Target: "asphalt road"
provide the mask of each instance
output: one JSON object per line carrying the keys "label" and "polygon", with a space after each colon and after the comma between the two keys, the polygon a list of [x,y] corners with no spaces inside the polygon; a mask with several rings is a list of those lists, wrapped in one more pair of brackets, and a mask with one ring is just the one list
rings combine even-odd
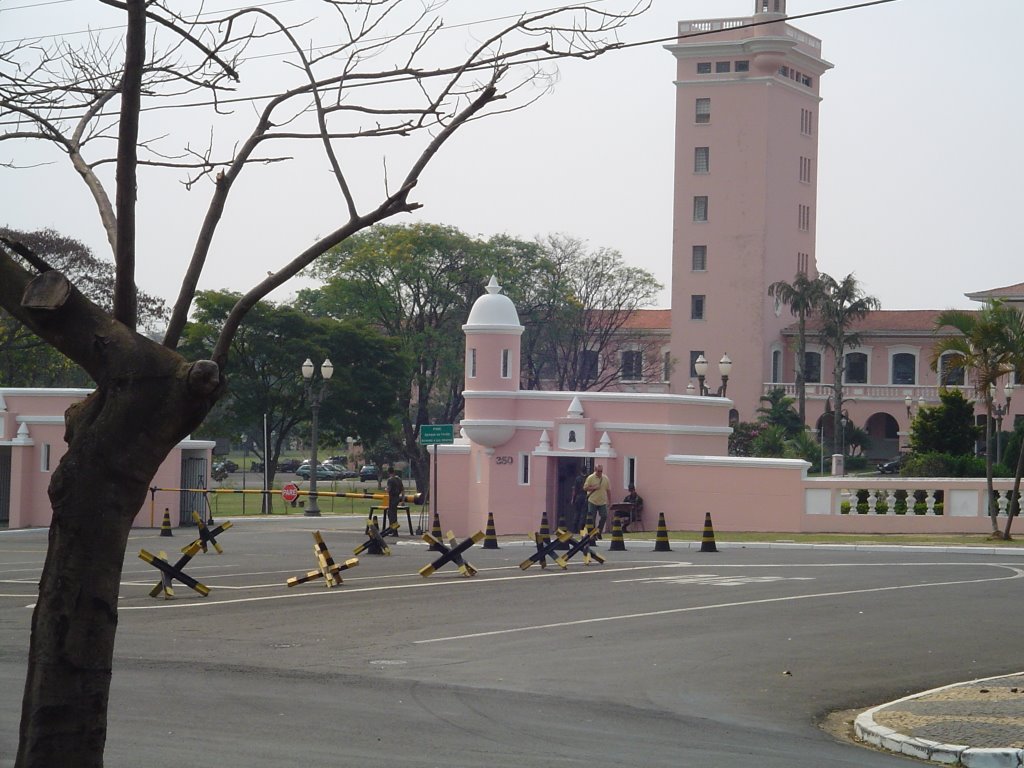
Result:
{"label": "asphalt road", "polygon": [[[185,571],[213,590],[205,600],[178,583],[173,601],[148,597],[157,572],[136,557],[139,549],[176,551],[189,542],[181,530],[170,540],[148,530],[131,536],[124,572],[107,753],[107,766],[471,766],[689,766],[707,768],[913,765],[912,761],[837,741],[817,725],[829,711],[864,708],[949,682],[1019,671],[1024,557],[917,552],[747,548],[659,553],[638,545],[613,553],[602,543],[603,565],[519,569],[532,548],[503,541],[499,550],[471,549],[467,557],[480,574],[465,579],[449,564],[427,579],[416,572],[439,555],[408,536],[392,544],[391,557],[364,555],[333,590],[313,582],[286,589],[285,579],[315,568],[311,530],[320,529],[336,561],[346,560],[361,540],[362,519],[347,518],[241,519],[219,538],[226,553],[199,555]],[[44,553],[45,532],[0,532],[0,766],[12,765],[34,585]]]}

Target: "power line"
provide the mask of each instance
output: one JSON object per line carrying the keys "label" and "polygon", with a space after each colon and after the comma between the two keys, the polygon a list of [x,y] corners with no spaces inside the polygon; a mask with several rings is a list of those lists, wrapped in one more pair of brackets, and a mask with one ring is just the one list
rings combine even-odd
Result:
{"label": "power line", "polygon": [[[177,110],[260,102],[277,97],[278,93],[264,95],[246,96],[180,104],[157,104],[141,108],[141,112],[173,109]],[[682,35],[675,35],[613,45],[608,52],[615,52],[638,47],[667,43],[719,34],[724,30],[712,29],[693,32]],[[788,16],[781,21],[790,21],[829,15],[897,2],[897,0],[866,0],[858,3],[835,8]],[[347,89],[380,85],[388,85],[425,79],[423,75],[405,74],[390,78],[348,85]],[[772,19],[746,22],[729,28],[729,32],[780,23],[780,19]],[[444,27],[450,29],[482,24],[516,18],[521,18],[522,14],[496,17]],[[250,61],[262,58],[283,57],[293,53],[266,54],[250,57]],[[269,5],[292,2],[294,0],[271,0],[261,5]],[[529,13],[541,13],[557,9],[557,7]],[[553,60],[565,57],[553,55],[548,59]],[[3,121],[0,125],[10,125],[15,123]],[[331,46],[322,46],[312,50],[321,50]],[[58,3],[64,0],[51,0]],[[601,3],[605,0],[594,0]],[[217,13],[229,12],[222,10]]]}

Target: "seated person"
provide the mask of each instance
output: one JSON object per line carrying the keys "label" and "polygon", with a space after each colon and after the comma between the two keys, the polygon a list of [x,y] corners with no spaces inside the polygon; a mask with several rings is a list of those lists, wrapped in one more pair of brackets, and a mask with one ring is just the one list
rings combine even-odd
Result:
{"label": "seated person", "polygon": [[[623,500],[623,504],[633,504],[633,514],[639,516],[643,509],[644,502],[642,497],[637,493],[634,484],[628,485],[628,492]],[[624,533],[628,531],[628,526],[633,518],[629,512],[618,512],[613,522],[618,521],[621,527],[621,531]]]}

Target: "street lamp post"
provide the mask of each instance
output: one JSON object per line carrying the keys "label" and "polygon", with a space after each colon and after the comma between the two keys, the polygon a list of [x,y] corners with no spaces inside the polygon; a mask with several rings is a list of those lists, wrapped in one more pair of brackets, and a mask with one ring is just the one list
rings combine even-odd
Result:
{"label": "street lamp post", "polygon": [[[1008,414],[1014,387],[1013,382],[1008,382],[1003,386],[1004,402],[996,403],[993,415],[995,416],[996,424],[996,434],[995,438],[996,446],[996,464],[1001,463],[1001,439],[1003,418]],[[994,395],[995,388],[993,384],[992,390]]]}
{"label": "street lamp post", "polygon": [[321,382],[319,389],[314,386],[313,374],[315,367],[308,357],[301,367],[302,375],[305,381],[306,395],[310,403],[312,414],[311,438],[310,481],[307,506],[303,515],[308,516],[321,516],[317,501],[317,452],[318,430],[318,417],[320,405],[324,398],[328,383],[333,373],[333,366],[329,359],[325,359],[320,368]]}
{"label": "street lamp post", "polygon": [[243,517],[246,513],[246,495],[248,463],[247,459],[248,447],[248,435],[243,433],[240,437],[242,442],[243,452],[242,479],[242,509]]}
{"label": "street lamp post", "polygon": [[720,386],[713,395],[705,383],[709,365],[704,355],[700,354],[694,362],[694,369],[698,378],[698,393],[702,396],[708,396],[725,397],[727,389],[728,380],[731,370],[732,362],[728,355],[724,353],[719,362],[718,367],[722,382]]}

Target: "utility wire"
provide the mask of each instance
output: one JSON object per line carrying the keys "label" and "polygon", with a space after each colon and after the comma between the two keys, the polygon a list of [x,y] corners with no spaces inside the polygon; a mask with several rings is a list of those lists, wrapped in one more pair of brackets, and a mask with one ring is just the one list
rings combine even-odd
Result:
{"label": "utility wire", "polygon": [[[610,53],[628,49],[715,35],[723,32],[754,28],[766,25],[828,15],[897,2],[897,0],[867,0],[861,2],[836,8],[814,11],[778,19],[751,21],[731,27],[727,30],[716,29],[695,31],[682,35],[675,35],[613,45],[605,52]],[[265,101],[281,95],[275,93],[264,95],[245,96],[179,104],[157,104],[141,108],[141,112],[175,109],[188,109]],[[430,75],[403,74],[367,82],[347,85],[346,89],[394,84],[421,80]],[[445,27],[449,29],[506,20],[510,18],[520,18],[522,14],[498,17]],[[286,56],[290,53],[276,53],[250,57],[249,60]],[[556,60],[564,57],[559,54],[537,60]],[[273,0],[263,5],[291,2],[294,0]],[[0,122],[0,125],[10,125],[14,122]],[[469,66],[466,71],[472,71],[475,67]],[[318,50],[331,46],[322,46]]]}

